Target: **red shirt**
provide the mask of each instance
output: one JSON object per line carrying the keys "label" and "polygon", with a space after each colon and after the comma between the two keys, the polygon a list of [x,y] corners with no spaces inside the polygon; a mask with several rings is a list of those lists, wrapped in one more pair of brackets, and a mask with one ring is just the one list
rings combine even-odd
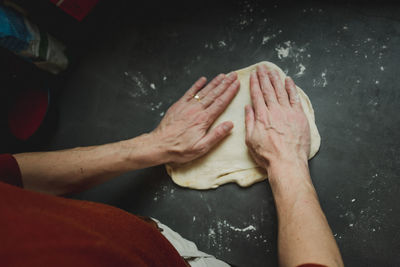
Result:
{"label": "red shirt", "polygon": [[[154,227],[135,216],[119,209],[107,205],[85,201],[80,201],[33,192],[0,182],[0,257],[2,266],[187,266],[175,249],[163,235]],[[17,185],[22,185],[20,171],[17,163],[11,155],[0,155],[0,180]]]}
{"label": "red shirt", "polygon": [[[21,174],[16,160],[10,154],[0,155],[0,260],[1,266],[94,266],[98,267],[105,266],[187,266],[176,250],[162,234],[153,226],[133,215],[117,208],[102,204],[85,201],[73,200],[30,191],[22,189],[16,186],[22,186]],[[327,267],[319,264],[304,264],[297,267]]]}

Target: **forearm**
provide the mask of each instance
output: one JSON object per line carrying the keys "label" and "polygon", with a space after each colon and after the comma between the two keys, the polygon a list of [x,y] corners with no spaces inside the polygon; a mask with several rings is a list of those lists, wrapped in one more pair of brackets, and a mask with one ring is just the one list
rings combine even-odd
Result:
{"label": "forearm", "polygon": [[83,190],[100,183],[108,180],[125,172],[156,165],[164,163],[165,157],[164,151],[161,145],[155,140],[151,134],[146,134],[129,140],[103,145],[77,148],[59,151],[49,152],[39,152],[18,154],[14,155],[20,167],[24,188],[36,191],[60,195]]}
{"label": "forearm", "polygon": [[275,201],[278,215],[278,246],[280,266],[296,266],[307,263],[313,263],[325,265],[330,267],[343,266],[339,251],[325,216],[320,206],[317,195],[311,181],[306,161],[300,162],[293,161],[287,164],[285,163],[276,165],[272,168],[268,169],[269,178]]}

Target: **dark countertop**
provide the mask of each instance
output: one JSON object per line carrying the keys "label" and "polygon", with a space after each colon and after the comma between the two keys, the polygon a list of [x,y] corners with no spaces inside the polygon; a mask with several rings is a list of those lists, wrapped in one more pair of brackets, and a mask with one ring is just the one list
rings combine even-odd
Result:
{"label": "dark countertop", "polygon": [[[60,91],[60,126],[48,149],[57,149],[99,144],[130,138],[151,130],[158,124],[167,108],[182,95],[197,78],[204,75],[210,78],[222,72],[239,69],[264,60],[274,62],[289,74],[309,96],[315,109],[316,120],[322,139],[321,150],[311,162],[311,174],[322,205],[342,253],[346,265],[354,267],[377,266],[400,266],[400,211],[398,203],[400,179],[400,106],[399,73],[400,52],[400,6],[393,4],[342,4],[303,2],[291,5],[277,3],[241,1],[231,3],[181,4],[130,4],[126,1],[115,2],[100,5],[84,23],[89,24],[99,11],[102,15],[103,26],[96,28],[93,23],[87,38],[82,40],[82,45],[88,47],[71,69]],[[273,199],[267,182],[262,182],[248,188],[241,188],[232,184],[208,191],[195,191],[178,187],[170,179],[162,166],[129,173],[74,197],[111,204],[136,214],[153,216],[196,243],[200,249],[238,266],[277,266],[276,247],[277,225]]]}

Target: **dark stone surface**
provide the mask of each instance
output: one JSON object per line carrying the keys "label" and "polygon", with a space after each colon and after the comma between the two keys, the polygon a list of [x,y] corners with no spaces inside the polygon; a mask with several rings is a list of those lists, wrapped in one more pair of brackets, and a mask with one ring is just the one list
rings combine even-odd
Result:
{"label": "dark stone surface", "polygon": [[[210,78],[220,73],[245,67],[263,60],[274,62],[294,78],[296,83],[308,94],[314,106],[317,124],[322,138],[321,151],[311,162],[311,174],[323,208],[326,214],[347,266],[400,266],[400,211],[398,203],[400,168],[399,142],[400,120],[400,92],[399,88],[400,6],[393,4],[374,3],[336,4],[305,2],[291,4],[245,1],[217,3],[168,3],[158,4],[109,1],[98,6],[82,25],[85,29],[81,41],[71,44],[70,49],[80,51],[79,56],[60,86],[60,126],[48,149],[57,149],[99,144],[130,138],[151,130],[158,124],[167,108],[182,95],[199,76],[204,75]],[[267,181],[244,189],[232,184],[226,185],[214,190],[201,192],[177,187],[169,178],[162,166],[133,172],[73,197],[111,204],[133,213],[154,216],[197,244],[200,249],[239,266],[277,266],[276,231],[277,225],[273,199]],[[251,225],[257,230],[237,231]]]}

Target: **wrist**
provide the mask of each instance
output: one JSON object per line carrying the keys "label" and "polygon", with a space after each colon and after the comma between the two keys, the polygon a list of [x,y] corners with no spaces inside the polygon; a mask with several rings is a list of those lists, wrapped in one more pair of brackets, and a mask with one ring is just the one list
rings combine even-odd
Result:
{"label": "wrist", "polygon": [[167,151],[161,139],[155,134],[153,132],[149,133],[146,133],[132,139],[128,140],[122,142],[122,147],[126,148],[127,154],[127,159],[130,163],[134,169],[140,168],[144,168],[163,164],[168,162]]}
{"label": "wrist", "polygon": [[268,166],[266,166],[266,169],[268,173],[270,178],[274,178],[274,176],[279,174],[283,172],[283,173],[292,171],[297,170],[307,170],[308,172],[308,160],[304,158],[300,157],[286,157],[284,158],[279,158],[269,159],[268,162]]}
{"label": "wrist", "polygon": [[293,193],[293,191],[298,191],[304,188],[308,188],[313,187],[309,172],[308,161],[303,159],[297,158],[293,158],[291,159],[287,158],[287,159],[276,161],[270,161],[270,163],[266,169],[268,174],[268,179],[272,190],[274,194],[284,194]]}

